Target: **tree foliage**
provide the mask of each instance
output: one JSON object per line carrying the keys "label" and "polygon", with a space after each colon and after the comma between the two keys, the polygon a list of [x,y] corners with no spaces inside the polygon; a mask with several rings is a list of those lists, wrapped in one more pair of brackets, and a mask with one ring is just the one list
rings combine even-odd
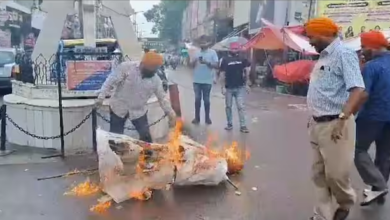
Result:
{"label": "tree foliage", "polygon": [[172,42],[172,43],[176,43],[180,41],[181,37],[181,30],[183,13],[189,1],[181,0],[162,0],[158,5],[154,5],[153,8],[145,12],[144,15],[148,22],[153,22],[154,24],[152,29],[152,33],[158,34],[160,38],[168,40]]}

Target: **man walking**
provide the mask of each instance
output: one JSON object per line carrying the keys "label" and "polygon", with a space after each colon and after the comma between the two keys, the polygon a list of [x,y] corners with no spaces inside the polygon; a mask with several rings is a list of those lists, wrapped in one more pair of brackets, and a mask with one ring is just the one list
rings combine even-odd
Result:
{"label": "man walking", "polygon": [[[368,100],[359,112],[356,122],[356,132],[357,138],[356,143],[355,164],[361,177],[366,184],[373,188],[364,192],[365,197],[361,205],[365,206],[377,201],[380,203],[384,203],[384,197],[388,192],[387,183],[389,179],[390,167],[390,53],[387,51],[388,43],[384,35],[378,31],[369,31],[361,34],[361,39],[362,53],[366,62],[363,68],[362,73],[368,95]],[[369,148],[375,140],[376,146],[375,164],[368,153]]]}
{"label": "man walking", "polygon": [[220,68],[222,92],[225,96],[226,113],[227,121],[227,125],[225,130],[233,130],[232,111],[233,99],[235,100],[237,107],[239,119],[240,127],[240,131],[244,133],[250,133],[246,125],[245,112],[245,95],[249,90],[249,75],[246,69],[250,66],[249,62],[245,59],[241,58],[238,53],[240,44],[236,43],[232,43],[230,46],[229,56],[224,58],[221,63]]}
{"label": "man walking", "polygon": [[213,50],[209,48],[209,43],[206,36],[200,36],[200,45],[201,51],[199,51],[191,62],[191,64],[194,68],[193,79],[193,84],[195,96],[195,117],[192,122],[194,124],[200,124],[200,116],[201,102],[203,98],[204,109],[205,111],[205,123],[209,125],[213,123],[210,118],[210,96],[211,90],[214,80],[214,73],[213,69],[218,69],[218,58],[217,53]]}
{"label": "man walking", "polygon": [[[310,44],[320,53],[320,57],[313,70],[311,76],[307,98],[307,103],[312,115],[308,125],[310,140],[313,149],[314,160],[312,168],[315,187],[318,198],[314,216],[310,219],[317,220],[344,220],[348,217],[350,209],[354,204],[356,197],[355,193],[351,185],[349,176],[354,160],[355,134],[356,131],[354,115],[362,103],[365,97],[364,86],[364,82],[360,72],[358,56],[355,51],[351,50],[344,45],[338,37],[339,28],[331,19],[325,18],[318,18],[310,20],[305,26],[306,35],[310,40]],[[333,211],[332,196],[336,199],[338,206],[337,210]]]}
{"label": "man walking", "polygon": [[112,74],[111,73],[103,85],[97,100],[97,105],[101,105],[104,99],[113,91],[109,100],[110,110],[110,132],[121,134],[124,134],[124,127],[127,119],[130,119],[135,128],[139,134],[140,140],[151,143],[152,139],[149,129],[147,115],[147,101],[154,95],[157,97],[160,104],[165,113],[168,115],[170,128],[174,126],[176,121],[175,113],[166,97],[161,80],[156,74],[157,70],[163,63],[163,57],[154,52],[148,52],[144,54],[141,62],[129,61],[121,63]]}

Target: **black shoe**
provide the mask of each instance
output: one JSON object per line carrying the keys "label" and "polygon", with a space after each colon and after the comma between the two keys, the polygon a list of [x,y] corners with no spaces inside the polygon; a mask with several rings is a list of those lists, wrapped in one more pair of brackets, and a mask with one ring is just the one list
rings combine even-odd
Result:
{"label": "black shoe", "polygon": [[207,125],[211,125],[212,123],[212,122],[210,118],[206,118],[205,122]]}
{"label": "black shoe", "polygon": [[200,120],[195,118],[195,119],[192,120],[192,124],[198,125],[200,122]]}
{"label": "black shoe", "polygon": [[245,126],[244,126],[240,128],[240,131],[243,133],[249,133],[249,129]]}
{"label": "black shoe", "polygon": [[231,124],[228,124],[225,128],[225,130],[230,131],[234,128],[233,127]]}
{"label": "black shoe", "polygon": [[381,197],[377,199],[377,203],[380,205],[384,205],[386,202],[386,197],[382,196],[384,197]]}
{"label": "black shoe", "polygon": [[349,215],[350,211],[348,210],[343,209],[339,208],[338,208],[335,213],[333,219],[334,220],[346,220]]}

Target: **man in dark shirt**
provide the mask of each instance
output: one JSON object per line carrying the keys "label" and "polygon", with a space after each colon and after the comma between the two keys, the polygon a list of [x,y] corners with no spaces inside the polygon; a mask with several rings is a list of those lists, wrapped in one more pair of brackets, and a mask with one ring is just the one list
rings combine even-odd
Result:
{"label": "man in dark shirt", "polygon": [[[361,205],[368,205],[375,201],[382,203],[384,202],[384,197],[388,192],[387,182],[389,178],[390,168],[390,54],[387,50],[388,42],[382,33],[377,31],[372,31],[361,34],[362,53],[366,62],[363,68],[362,73],[365,83],[366,91],[368,95],[368,99],[358,114],[356,122],[356,141],[355,164],[360,175],[365,183],[373,188],[364,192],[365,197]],[[376,155],[375,162],[373,162],[368,152],[371,145],[375,140],[376,146]]]}
{"label": "man in dark shirt", "polygon": [[226,111],[227,121],[227,125],[226,130],[232,130],[233,126],[232,119],[232,109],[233,99],[235,99],[238,111],[240,126],[240,131],[244,133],[250,133],[246,125],[245,112],[245,108],[244,103],[245,95],[249,90],[249,76],[248,72],[246,68],[250,66],[249,62],[245,59],[239,57],[238,52],[239,48],[239,44],[233,42],[230,46],[229,56],[224,58],[223,59],[220,66],[221,74],[222,93],[225,95]]}

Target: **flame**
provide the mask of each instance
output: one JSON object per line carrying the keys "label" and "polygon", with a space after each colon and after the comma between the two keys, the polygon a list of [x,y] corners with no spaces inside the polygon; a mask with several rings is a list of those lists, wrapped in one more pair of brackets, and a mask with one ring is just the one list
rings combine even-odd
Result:
{"label": "flame", "polygon": [[231,174],[237,173],[241,171],[243,169],[245,161],[249,159],[250,155],[249,151],[245,151],[239,148],[238,143],[235,141],[230,144],[230,146],[225,147],[223,154],[223,156],[226,160],[228,165],[228,173]]}
{"label": "flame", "polygon": [[92,212],[99,213],[97,214],[102,214],[106,213],[109,208],[111,207],[112,203],[111,201],[105,201],[107,202],[98,203],[98,204],[91,207],[90,210]]}
{"label": "flame", "polygon": [[183,154],[180,141],[180,138],[182,134],[183,122],[181,119],[178,119],[176,123],[176,125],[174,129],[170,134],[169,142],[168,142],[170,158],[176,166],[180,166],[182,164]]}
{"label": "flame", "polygon": [[72,189],[68,192],[65,193],[65,195],[84,196],[89,196],[97,193],[100,192],[100,187],[96,184],[92,183],[88,178],[85,182],[79,184]]}
{"label": "flame", "polygon": [[132,198],[138,200],[145,201],[150,199],[152,195],[152,191],[148,189],[147,190],[138,192],[132,192],[129,194],[130,198]]}

